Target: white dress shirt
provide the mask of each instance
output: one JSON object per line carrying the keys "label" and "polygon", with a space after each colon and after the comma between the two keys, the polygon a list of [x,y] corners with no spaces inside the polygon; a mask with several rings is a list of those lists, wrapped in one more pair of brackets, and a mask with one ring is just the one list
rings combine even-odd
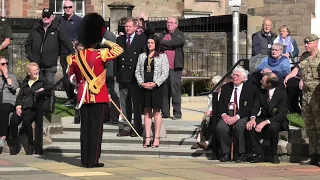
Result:
{"label": "white dress shirt", "polygon": [[241,84],[237,87],[234,85],[234,87],[230,100],[230,102],[236,103],[234,101],[234,96],[235,88],[237,88],[237,100],[236,105],[237,103],[237,107],[239,110],[239,106],[240,102],[239,103],[241,92],[243,87],[243,83]]}
{"label": "white dress shirt", "polygon": [[[237,87],[234,85],[233,91],[230,99],[231,100],[229,101],[234,103],[234,96],[235,88],[237,88],[237,101],[236,103],[239,110],[240,98],[243,86],[243,83],[242,83]],[[238,114],[236,115],[239,120],[240,118],[240,117]],[[221,117],[226,114],[227,113],[223,113],[221,116]]]}

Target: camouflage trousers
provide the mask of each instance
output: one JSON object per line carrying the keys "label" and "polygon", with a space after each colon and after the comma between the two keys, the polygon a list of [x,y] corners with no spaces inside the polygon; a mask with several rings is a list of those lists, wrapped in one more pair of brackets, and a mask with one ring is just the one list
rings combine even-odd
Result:
{"label": "camouflage trousers", "polygon": [[304,120],[305,124],[306,132],[309,139],[309,155],[319,154],[320,156],[320,85],[318,85],[313,92],[304,90],[303,92],[302,107],[302,116]]}

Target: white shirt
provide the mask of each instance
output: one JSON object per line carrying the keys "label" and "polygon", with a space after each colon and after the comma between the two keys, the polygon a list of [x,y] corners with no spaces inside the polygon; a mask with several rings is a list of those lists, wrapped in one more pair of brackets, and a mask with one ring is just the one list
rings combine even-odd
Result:
{"label": "white shirt", "polygon": [[269,95],[268,93],[270,100],[271,100],[275,91],[275,88],[271,89],[268,91]]}
{"label": "white shirt", "polygon": [[130,36],[130,44],[131,44],[135,35],[135,33],[133,33],[132,35],[125,37],[127,38],[126,41],[127,44],[129,38]]}
{"label": "white shirt", "polygon": [[237,102],[236,103],[239,110],[239,106],[240,102],[239,103],[241,92],[243,87],[243,83],[241,84],[237,87],[234,85],[234,87],[231,97],[230,102],[233,102],[234,104],[234,96],[235,88],[237,88]]}
{"label": "white shirt", "polygon": [[[240,102],[239,103],[241,92],[243,87],[243,83],[241,84],[237,87],[234,85],[233,91],[230,99],[230,102],[234,102],[234,96],[235,88],[237,88],[237,105],[239,110],[239,106]],[[240,118],[240,117],[238,114],[236,115],[239,120]],[[221,116],[221,117],[225,114],[227,113],[223,113]]]}

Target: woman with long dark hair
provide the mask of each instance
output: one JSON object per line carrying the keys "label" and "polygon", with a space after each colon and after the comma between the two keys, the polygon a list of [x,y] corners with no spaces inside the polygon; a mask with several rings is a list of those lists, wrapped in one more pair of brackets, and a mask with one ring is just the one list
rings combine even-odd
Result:
{"label": "woman with long dark hair", "polygon": [[164,81],[168,78],[169,72],[169,64],[168,59],[161,46],[159,38],[155,35],[153,35],[148,38],[146,52],[139,55],[138,61],[135,73],[136,78],[138,83],[142,88],[142,106],[144,110],[145,140],[144,148],[151,147],[151,139],[150,135],[151,133],[152,117],[154,117],[155,130],[154,135],[153,143],[152,148],[158,148],[160,141],[160,131],[162,120],[161,114],[160,110],[162,109],[163,86],[162,85]]}

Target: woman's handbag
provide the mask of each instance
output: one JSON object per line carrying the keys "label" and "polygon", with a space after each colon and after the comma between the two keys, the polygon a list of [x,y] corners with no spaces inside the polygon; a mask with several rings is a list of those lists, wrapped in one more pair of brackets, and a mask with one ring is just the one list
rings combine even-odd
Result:
{"label": "woman's handbag", "polygon": [[42,106],[44,115],[45,114],[50,114],[54,113],[55,109],[56,99],[54,92],[55,91],[50,91],[52,92],[44,92],[36,93],[35,96],[36,97],[35,99],[36,107],[40,108],[39,107],[39,100],[43,100],[43,104]]}

